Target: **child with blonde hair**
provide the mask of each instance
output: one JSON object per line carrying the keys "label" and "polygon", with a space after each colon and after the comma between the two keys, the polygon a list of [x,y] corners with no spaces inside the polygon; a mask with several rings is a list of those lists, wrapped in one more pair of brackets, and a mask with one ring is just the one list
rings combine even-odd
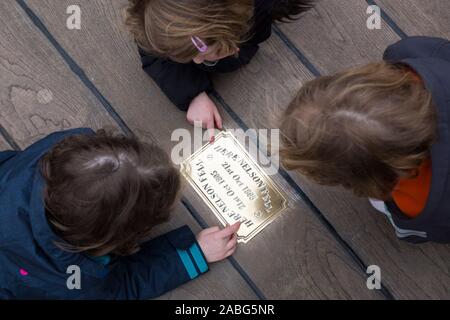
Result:
{"label": "child with blonde hair", "polygon": [[259,44],[270,38],[272,22],[291,20],[312,7],[313,0],[142,0],[130,0],[128,11],[127,23],[138,45],[144,69],[158,85],[170,100],[180,109],[187,112],[188,122],[200,121],[207,128],[222,127],[222,120],[215,104],[207,95],[213,90],[213,85],[210,77],[212,73],[232,72],[249,63],[258,50]]}

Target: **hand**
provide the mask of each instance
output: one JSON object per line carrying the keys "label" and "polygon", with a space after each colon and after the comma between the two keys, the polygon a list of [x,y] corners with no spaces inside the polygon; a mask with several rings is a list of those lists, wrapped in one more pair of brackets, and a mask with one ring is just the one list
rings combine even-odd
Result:
{"label": "hand", "polygon": [[222,120],[219,112],[215,104],[208,96],[204,91],[196,97],[191,103],[188,110],[187,115],[187,119],[189,123],[194,124],[194,122],[198,121],[202,123],[202,127],[208,129],[210,133],[211,140],[213,140],[214,134],[214,130],[215,126],[221,130],[222,128]]}
{"label": "hand", "polygon": [[220,230],[219,226],[206,229],[200,232],[197,236],[197,241],[208,263],[220,261],[232,255],[235,251],[237,247],[237,234],[236,234],[240,227],[241,223],[239,222]]}

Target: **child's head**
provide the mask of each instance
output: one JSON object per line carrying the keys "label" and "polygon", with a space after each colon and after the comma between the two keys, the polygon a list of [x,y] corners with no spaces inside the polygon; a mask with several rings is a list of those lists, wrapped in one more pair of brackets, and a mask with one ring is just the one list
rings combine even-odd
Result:
{"label": "child's head", "polygon": [[286,135],[282,152],[283,163],[288,170],[296,170],[319,183],[326,185],[342,185],[360,196],[388,199],[399,178],[413,177],[422,161],[429,157],[430,147],[436,138],[437,132],[436,112],[432,102],[432,96],[425,88],[421,80],[407,66],[377,63],[348,70],[332,76],[321,77],[306,84],[291,103],[284,115],[282,127]]}
{"label": "child's head", "polygon": [[[185,63],[193,61],[201,64],[204,60],[214,61],[237,53],[239,45],[244,39],[249,30],[249,21],[252,16],[253,0],[130,0],[130,5],[128,9],[127,23],[138,44],[145,50],[153,54],[171,59],[176,62]],[[199,47],[203,43],[208,46],[208,52],[200,52]],[[195,39],[199,39],[201,43],[196,43]]]}
{"label": "child's head", "polygon": [[69,245],[59,245],[68,250],[86,253],[93,256],[101,256],[107,254],[128,255],[138,251],[140,242],[147,238],[152,227],[169,220],[169,213],[176,200],[180,186],[179,174],[164,151],[152,144],[143,143],[134,138],[116,136],[100,131],[95,135],[82,135],[70,136],[59,143],[41,159],[41,171],[47,186],[44,195],[48,219],[55,232]]}

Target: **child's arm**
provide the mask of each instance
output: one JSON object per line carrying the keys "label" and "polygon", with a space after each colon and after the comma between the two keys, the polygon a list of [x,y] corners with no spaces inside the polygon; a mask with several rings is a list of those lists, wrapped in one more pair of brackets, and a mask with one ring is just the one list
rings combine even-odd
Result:
{"label": "child's arm", "polygon": [[401,40],[387,48],[384,54],[383,59],[387,61],[400,61],[405,59],[426,58],[434,57],[450,61],[450,41],[440,38],[418,36],[414,36]]}
{"label": "child's arm", "polygon": [[11,300],[15,299],[15,298],[10,291],[6,289],[0,288],[0,301],[3,300]]}
{"label": "child's arm", "polygon": [[19,152],[17,151],[1,151],[0,154],[0,165],[16,155]]}
{"label": "child's arm", "polygon": [[139,252],[129,257],[122,258],[112,266],[112,270],[105,280],[103,287],[105,291],[95,298],[134,299],[148,299],[157,297],[191,280],[208,271],[208,263],[222,260],[232,254],[236,248],[237,239],[235,234],[239,228],[239,223],[221,230],[217,227],[207,229],[198,234],[198,240],[187,226],[178,229],[143,244]]}
{"label": "child's arm", "polygon": [[280,22],[293,21],[299,18],[299,15],[309,10],[315,6],[316,0],[272,0],[270,1],[266,1],[267,5],[271,5],[272,12],[272,16],[273,20],[276,20]]}
{"label": "child's arm", "polygon": [[185,226],[154,239],[142,245],[141,249],[138,253],[131,256],[122,258],[112,266],[111,272],[107,279],[106,287],[108,298],[121,299],[148,299],[156,297],[189,281],[208,271],[208,266],[206,261],[198,246],[194,235],[189,228]]}
{"label": "child's arm", "polygon": [[208,73],[196,67],[194,63],[183,64],[174,62],[167,59],[162,59],[146,53],[140,49],[140,53],[144,71],[153,79],[169,99],[182,111],[187,111],[192,100],[203,92],[210,93],[213,89],[213,85]]}

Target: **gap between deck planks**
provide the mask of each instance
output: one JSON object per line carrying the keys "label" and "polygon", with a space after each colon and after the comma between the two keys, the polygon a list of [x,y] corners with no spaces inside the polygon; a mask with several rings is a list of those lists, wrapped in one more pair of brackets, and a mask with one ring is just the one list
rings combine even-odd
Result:
{"label": "gap between deck planks", "polygon": [[2,136],[1,134],[0,136],[0,152],[3,151],[12,150],[12,148],[6,141]]}
{"label": "gap between deck planks", "polygon": [[[381,267],[383,283],[390,289],[396,298],[450,298],[450,253],[448,245],[428,244],[416,246],[397,240],[389,223],[371,207],[365,199],[357,199],[348,192],[338,188],[325,188],[309,183],[296,174],[290,174],[349,244],[367,264],[376,264]],[[321,1],[315,10],[309,12],[299,22],[279,27],[299,50],[324,74],[335,72],[349,66],[380,60],[384,49],[400,38],[383,22],[382,30],[372,31],[365,28],[367,2],[355,0],[345,0],[336,5],[337,1]],[[294,55],[276,45],[277,40],[272,40],[263,46],[253,65],[238,73],[221,77],[217,89],[238,115],[251,128],[270,127],[278,127],[274,115],[284,108],[303,82],[310,79],[312,75],[303,76],[304,72],[291,72],[300,66],[300,61],[294,62]],[[276,73],[257,67],[260,62],[285,60],[285,66],[275,63]],[[247,108],[238,108],[244,104]],[[256,81],[264,78],[264,82]]]}
{"label": "gap between deck planks", "polygon": [[[83,26],[81,31],[70,31],[65,28],[65,9],[69,2],[65,1],[53,1],[26,1],[43,21],[50,31],[70,54],[82,67],[95,84],[113,105],[128,125],[140,136],[154,135],[165,149],[170,151],[175,142],[170,142],[170,135],[174,128],[192,128],[185,122],[185,115],[174,108],[141,70],[135,46],[123,24],[121,12],[124,1],[113,1],[79,2],[83,12]],[[363,273],[350,257],[335,241],[302,203],[296,201],[293,208],[276,221],[248,245],[240,247],[236,255],[236,259],[268,298],[380,298],[379,293],[367,290]],[[205,205],[191,189],[187,188],[185,194],[209,225],[218,223]],[[225,113],[225,125],[229,127],[237,127]],[[275,178],[279,183],[283,183],[279,176]],[[265,258],[261,263],[254,263],[261,260],[261,256]]]}
{"label": "gap between deck planks", "polygon": [[375,0],[375,3],[381,7],[396,23],[403,31],[410,36],[418,35],[423,36],[427,36],[442,37],[450,39],[450,1],[446,0],[429,0],[425,1],[421,0]]}
{"label": "gap between deck planks", "polygon": [[[0,37],[2,41],[0,47],[0,98],[2,102],[0,109],[0,122],[15,139],[18,145],[23,148],[52,132],[75,127],[87,126],[95,129],[108,125],[116,125],[97,100],[73,74],[65,63],[17,5],[12,5],[1,2],[0,7]],[[211,271],[197,280],[191,282],[168,294],[164,298],[185,299],[257,299],[256,295],[228,261],[213,265]],[[201,229],[183,205],[177,205],[170,223],[161,226],[155,231],[155,235],[182,225],[188,224],[196,233]]]}

